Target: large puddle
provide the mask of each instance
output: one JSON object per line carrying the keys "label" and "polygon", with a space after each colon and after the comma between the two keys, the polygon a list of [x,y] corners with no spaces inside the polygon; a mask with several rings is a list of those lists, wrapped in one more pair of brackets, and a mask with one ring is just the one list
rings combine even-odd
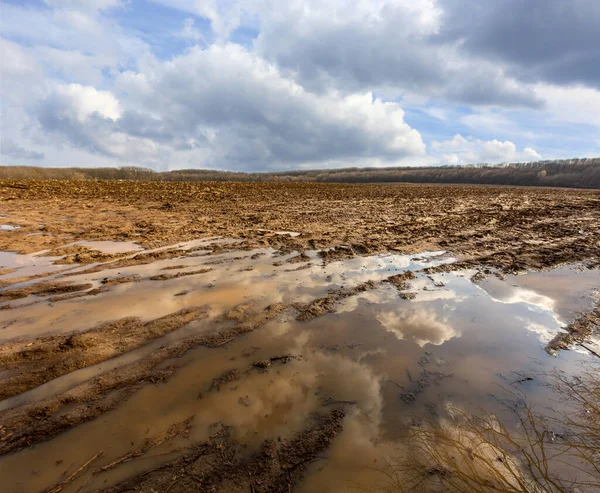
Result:
{"label": "large puddle", "polygon": [[[285,439],[304,429],[310,416],[340,402],[348,404],[343,429],[309,468],[295,491],[303,492],[368,491],[378,476],[372,465],[384,463],[405,445],[400,436],[416,419],[440,416],[450,404],[469,411],[481,408],[502,414],[500,399],[502,388],[517,384],[533,404],[558,407],[550,389],[532,376],[556,367],[571,374],[593,357],[585,351],[566,351],[553,358],[543,348],[568,322],[590,307],[600,283],[600,271],[567,266],[550,271],[471,282],[474,270],[428,274],[422,270],[455,261],[446,252],[428,252],[413,256],[391,254],[353,258],[324,264],[315,251],[288,263],[297,253],[282,256],[272,250],[214,252],[207,241],[179,245],[182,254],[150,263],[85,273],[95,266],[78,266],[61,279],[99,289],[109,278],[133,278],[96,295],[57,301],[34,295],[10,302],[12,309],[0,310],[0,342],[87,329],[102,323],[133,316],[149,321],[188,307],[206,306],[210,317],[190,323],[125,355],[72,372],[0,403],[0,411],[51,397],[91,378],[137,360],[173,342],[228,327],[220,315],[241,304],[261,309],[279,302],[289,307],[265,324],[218,347],[194,347],[177,359],[177,370],[163,383],[145,386],[110,411],[53,438],[0,459],[0,483],[7,492],[38,492],[62,482],[88,459],[102,453],[93,466],[97,469],[132,453],[131,459],[96,475],[87,470],[63,487],[65,492],[96,491],[171,460],[178,451],[215,434],[215,423],[231,427],[231,434],[248,454],[266,439]],[[65,274],[49,258],[0,253],[0,264],[30,274],[57,271],[44,282]],[[368,288],[337,297],[324,313],[298,320],[300,307],[333,293],[351,289],[373,280]],[[189,418],[190,433],[164,442],[143,454],[135,455],[145,440],[163,433]],[[402,290],[384,280],[411,270],[415,275]],[[238,370],[237,378],[214,387],[213,380],[231,370]],[[196,272],[202,272],[159,280],[151,277]],[[108,248],[112,252],[130,251],[126,249]]]}

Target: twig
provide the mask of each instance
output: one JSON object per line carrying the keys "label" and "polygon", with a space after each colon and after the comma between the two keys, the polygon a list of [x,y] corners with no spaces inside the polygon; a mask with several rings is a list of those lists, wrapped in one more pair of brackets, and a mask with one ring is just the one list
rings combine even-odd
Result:
{"label": "twig", "polygon": [[517,383],[522,383],[526,381],[530,381],[535,380],[531,377],[524,377],[524,378],[517,380],[509,384],[509,385],[513,385]]}
{"label": "twig", "polygon": [[579,343],[580,346],[587,350],[592,354],[599,358],[600,358],[600,354],[596,352],[582,343]]}
{"label": "twig", "polygon": [[94,461],[103,455],[103,450],[94,456],[85,463],[78,469],[73,473],[64,481],[56,485],[55,487],[48,491],[48,493],[57,493],[61,491],[65,487],[69,484]]}
{"label": "twig", "polygon": [[210,347],[214,348],[223,346],[224,345],[234,340],[236,338],[234,337],[231,338],[226,340],[218,344],[211,346]]}
{"label": "twig", "polygon": [[137,457],[144,454],[145,451],[141,450],[136,451],[132,452],[126,454],[107,465],[100,468],[94,470],[93,473],[95,475],[113,468],[118,465],[122,463]]}
{"label": "twig", "polygon": [[353,405],[357,404],[357,401],[355,400],[334,400],[336,401],[331,401],[324,404],[322,405],[324,406],[340,404],[346,404]]}

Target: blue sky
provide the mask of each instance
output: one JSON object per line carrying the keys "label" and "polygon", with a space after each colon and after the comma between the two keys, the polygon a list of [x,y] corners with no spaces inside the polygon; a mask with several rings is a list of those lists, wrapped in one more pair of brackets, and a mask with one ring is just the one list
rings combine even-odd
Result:
{"label": "blue sky", "polygon": [[155,169],[206,168],[252,171],[353,166],[381,166],[492,163],[600,155],[600,3],[595,0],[500,0],[489,2],[466,0],[358,0],[343,2],[328,0],[247,0],[3,0],[1,6],[1,116],[0,163],[48,166],[147,166]]}

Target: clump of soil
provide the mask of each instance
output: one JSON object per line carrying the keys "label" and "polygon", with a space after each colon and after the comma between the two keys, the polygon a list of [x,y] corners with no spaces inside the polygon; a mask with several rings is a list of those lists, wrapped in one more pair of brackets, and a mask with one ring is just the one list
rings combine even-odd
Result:
{"label": "clump of soil", "polygon": [[300,263],[308,262],[312,259],[304,252],[301,252],[300,254],[290,258],[285,262],[288,263],[293,264]]}
{"label": "clump of soil", "polygon": [[331,290],[328,295],[314,300],[307,304],[296,303],[294,306],[299,312],[296,318],[299,321],[305,322],[324,315],[328,313],[333,313],[335,304],[346,298],[350,297],[369,290],[375,289],[378,285],[373,281],[368,281],[353,288],[340,288],[335,290]]}
{"label": "clump of soil", "polygon": [[409,280],[414,280],[417,276],[411,271],[409,270],[402,273],[386,278],[383,282],[391,284],[396,287],[396,289],[400,292],[404,291],[410,288]]}
{"label": "clump of soil", "polygon": [[93,285],[89,283],[81,284],[73,284],[66,282],[46,282],[34,284],[23,288],[5,290],[0,292],[0,302],[24,298],[30,295],[44,296],[61,294],[87,290],[93,287]]}
{"label": "clump of soil", "polygon": [[159,281],[175,279],[182,277],[187,276],[197,275],[207,273],[212,271],[213,269],[207,268],[209,269],[201,269],[193,271],[184,272],[180,272],[175,274],[162,274],[149,277],[148,279],[154,281]]}
{"label": "clump of soil", "polygon": [[419,271],[427,275],[434,274],[443,273],[447,273],[460,270],[464,270],[474,268],[477,264],[476,262],[466,261],[457,262],[446,264],[442,264],[437,266],[427,267]]}
{"label": "clump of soil", "polygon": [[546,351],[550,354],[555,356],[558,351],[567,349],[574,344],[578,344],[586,347],[584,343],[594,332],[600,328],[600,302],[597,302],[596,306],[590,311],[580,316],[566,327],[564,332],[560,333],[551,340],[546,347]]}
{"label": "clump of soil", "polygon": [[208,391],[219,390],[223,386],[227,384],[240,379],[244,375],[248,374],[253,370],[266,371],[275,363],[285,364],[296,358],[294,355],[282,355],[278,356],[275,356],[265,360],[254,361],[246,370],[234,369],[226,371],[219,376],[213,379],[209,388]]}
{"label": "clump of soil", "polygon": [[32,341],[12,341],[0,346],[0,365],[5,369],[0,380],[0,400],[19,394],[72,371],[90,366],[130,351],[152,340],[177,329],[196,319],[206,317],[207,311],[203,306],[185,309],[143,324],[139,318],[129,317],[91,329],[84,331],[38,338]]}
{"label": "clump of soil", "polygon": [[342,431],[342,425],[345,414],[342,408],[333,410],[327,414],[316,414],[312,416],[312,424],[289,440],[282,438],[265,440],[256,451],[248,456],[230,436],[227,429],[206,441],[193,446],[189,452],[160,467],[128,479],[119,484],[106,489],[104,493],[119,493],[129,491],[168,491],[172,493],[180,493],[192,491],[218,491],[236,493],[266,493],[291,491],[301,478],[307,466],[318,458],[329,446],[338,433]]}
{"label": "clump of soil", "polygon": [[[131,257],[123,258],[103,263],[99,265],[89,268],[84,271],[77,272],[78,275],[96,273],[108,269],[115,269],[148,264],[155,262],[155,261],[181,257],[196,250],[197,249],[185,250],[185,251],[178,248],[171,248],[152,252],[147,252],[139,253]],[[71,275],[68,272],[65,276]]]}
{"label": "clump of soil", "polygon": [[330,249],[323,250],[319,251],[319,256],[323,259],[323,263],[325,264],[336,261],[349,259],[355,257],[356,255],[352,247],[343,245],[339,246],[336,246]]}
{"label": "clump of soil", "polygon": [[60,265],[71,264],[85,264],[99,262],[104,262],[133,254],[135,251],[110,254],[101,252],[97,250],[93,250],[85,246],[79,245],[71,245],[71,246],[55,248],[43,254],[46,256],[62,256],[63,258],[55,260],[54,264]]}

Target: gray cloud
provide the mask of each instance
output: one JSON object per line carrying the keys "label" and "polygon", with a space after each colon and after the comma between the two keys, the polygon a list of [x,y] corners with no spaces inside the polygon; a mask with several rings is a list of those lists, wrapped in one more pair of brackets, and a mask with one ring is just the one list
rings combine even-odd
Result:
{"label": "gray cloud", "polygon": [[475,8],[472,2],[463,0],[443,0],[445,14],[439,39],[445,42],[459,40],[465,52],[506,64],[510,74],[522,80],[564,84],[580,83],[600,89],[600,2],[593,0],[501,0],[490,2],[479,2]]}
{"label": "gray cloud", "polygon": [[[82,158],[98,163],[121,161],[155,167],[215,167],[250,170],[307,167],[435,163],[440,154],[462,161],[468,159],[504,160],[507,154],[524,154],[530,146],[538,149],[538,135],[525,142],[526,131],[537,125],[539,134],[563,121],[559,136],[569,131],[567,124],[597,125],[600,78],[600,3],[595,0],[502,0],[476,3],[464,0],[355,0],[341,4],[335,0],[197,2],[193,0],[153,0],[192,16],[169,36],[155,36],[151,25],[144,37],[127,23],[137,7],[115,0],[97,0],[82,3],[75,0],[49,0],[47,9],[10,3],[3,9],[2,72],[2,127],[9,125],[13,151],[23,159],[42,159],[43,154],[23,149],[32,142],[46,150],[44,159],[78,165]],[[414,114],[442,108],[475,122],[493,114],[488,127],[470,125],[475,137],[465,134],[465,128],[447,118],[439,132]],[[410,104],[412,115],[430,141],[428,156],[420,133],[405,122],[403,104]],[[238,29],[259,33],[245,48],[227,43]],[[515,123],[512,137],[494,122],[502,115]],[[197,41],[205,48],[182,46],[181,36]],[[456,150],[456,133],[465,135],[463,146]],[[503,153],[490,154],[500,143]],[[212,33],[205,31],[206,21],[211,23]],[[202,37],[215,43],[206,48]]]}
{"label": "gray cloud", "polygon": [[358,10],[350,15],[340,15],[325,1],[314,9],[302,9],[270,16],[266,14],[255,46],[258,52],[284,69],[304,85],[314,90],[326,90],[333,85],[348,91],[363,90],[373,88],[394,93],[412,92],[430,97],[439,97],[450,101],[476,105],[490,105],[540,107],[542,104],[531,89],[519,84],[505,73],[502,67],[481,58],[464,56],[460,44],[452,39],[443,40],[438,34],[443,22],[442,12],[433,1],[418,3],[398,1],[386,3],[381,10]]}
{"label": "gray cloud", "polygon": [[7,138],[3,138],[0,144],[0,154],[8,156],[15,159],[22,160],[40,160],[44,158],[44,153],[37,152],[28,150],[24,148],[15,142],[11,139]]}

